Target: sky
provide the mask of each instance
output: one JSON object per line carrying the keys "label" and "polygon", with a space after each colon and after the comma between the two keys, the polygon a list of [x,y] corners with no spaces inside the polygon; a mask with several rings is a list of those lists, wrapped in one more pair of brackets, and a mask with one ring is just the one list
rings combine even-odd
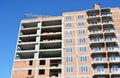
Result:
{"label": "sky", "polygon": [[96,3],[97,3],[101,4],[101,8],[110,7],[120,7],[120,0],[1,0],[0,3],[0,78],[10,78],[12,69],[13,62],[16,46],[16,45],[18,34],[20,23],[21,20],[24,19],[25,19],[24,14],[34,14],[45,15],[54,16],[58,16],[62,15],[62,12],[64,12],[78,11],[82,10],[93,9],[93,5]]}

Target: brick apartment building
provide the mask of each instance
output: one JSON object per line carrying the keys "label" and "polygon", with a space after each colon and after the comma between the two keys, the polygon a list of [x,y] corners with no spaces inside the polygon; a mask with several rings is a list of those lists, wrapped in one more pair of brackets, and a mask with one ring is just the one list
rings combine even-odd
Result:
{"label": "brick apartment building", "polygon": [[100,8],[100,4],[95,4],[93,9],[74,12],[66,12],[61,15],[63,16],[41,17],[40,17],[32,19],[26,19],[21,21],[20,26],[20,27],[16,49],[14,63],[12,71],[12,75],[11,78],[120,78],[120,54],[119,50],[120,42],[120,9],[116,7],[117,8]]}

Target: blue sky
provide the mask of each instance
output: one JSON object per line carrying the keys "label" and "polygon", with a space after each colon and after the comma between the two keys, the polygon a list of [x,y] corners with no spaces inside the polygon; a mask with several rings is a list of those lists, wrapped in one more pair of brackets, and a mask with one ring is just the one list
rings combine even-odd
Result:
{"label": "blue sky", "polygon": [[96,3],[100,3],[102,8],[107,7],[120,7],[120,0],[1,0],[0,3],[0,77],[3,78],[10,78],[11,72],[13,61],[15,49],[18,33],[19,28],[20,20],[24,18],[23,15],[27,13],[37,14],[48,15],[52,16],[53,15],[62,15],[62,12],[76,11],[89,9],[93,9],[93,4]]}

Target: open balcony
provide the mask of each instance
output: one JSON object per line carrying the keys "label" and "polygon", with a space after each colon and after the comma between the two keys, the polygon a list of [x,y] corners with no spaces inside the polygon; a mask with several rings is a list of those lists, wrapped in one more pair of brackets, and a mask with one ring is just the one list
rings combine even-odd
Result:
{"label": "open balcony", "polygon": [[19,37],[18,45],[31,44],[35,44],[36,42],[36,37],[34,36],[32,37]]}
{"label": "open balcony", "polygon": [[103,20],[103,25],[114,25],[113,21],[111,20]]}
{"label": "open balcony", "polygon": [[59,67],[61,67],[61,60],[59,59],[55,59],[57,60],[50,60],[50,67],[54,68]]}
{"label": "open balcony", "polygon": [[21,52],[28,51],[35,51],[36,49],[36,45],[38,44],[21,44],[23,45],[18,45],[17,48],[17,52]]}
{"label": "open balcony", "polygon": [[94,44],[98,44],[102,43],[103,44],[104,43],[104,39],[99,37],[94,37],[96,38],[91,38],[90,41],[91,46],[92,44],[96,45]]}
{"label": "open balcony", "polygon": [[94,72],[93,73],[94,76],[104,76],[109,75],[109,73],[108,66],[106,65],[101,65],[103,64],[93,67],[94,71],[93,69]]}
{"label": "open balcony", "polygon": [[30,23],[22,23],[21,28],[21,30],[28,29],[36,29],[37,27],[38,22],[34,22]]}
{"label": "open balcony", "polygon": [[106,39],[105,39],[107,44],[111,45],[109,44],[115,44],[116,43],[117,45],[118,41],[117,38],[113,37],[109,36],[111,37],[106,37]]}
{"label": "open balcony", "polygon": [[48,43],[40,43],[40,50],[45,50],[50,49],[48,50],[53,49],[61,49],[62,47],[62,43],[60,42],[48,42],[50,43],[46,42]]}
{"label": "open balcony", "polygon": [[112,14],[110,9],[102,9],[101,12],[102,17],[107,17],[108,16],[109,17],[110,16],[111,18]]}
{"label": "open balcony", "polygon": [[91,10],[87,11],[88,20],[100,19],[100,11],[98,10]]}
{"label": "open balcony", "polygon": [[90,36],[94,36],[103,34],[103,31],[100,29],[91,29],[90,31],[89,29],[89,34]]}
{"label": "open balcony", "polygon": [[61,58],[62,53],[60,49],[56,49],[50,50],[52,49],[48,50],[40,50],[39,54],[39,58]]}
{"label": "open balcony", "polygon": [[57,35],[62,34],[62,28],[60,27],[53,27],[51,28],[42,28],[41,31],[41,35],[56,35],[59,34]]}
{"label": "open balcony", "polygon": [[111,34],[115,33],[115,29],[107,28],[108,29],[104,29],[104,33],[107,34]]}
{"label": "open balcony", "polygon": [[119,48],[114,46],[110,46],[108,47],[107,48],[107,52],[112,53],[119,52]]}
{"label": "open balcony", "polygon": [[44,28],[55,27],[62,25],[62,19],[58,19],[58,20],[45,21],[42,21],[42,26],[40,27]]}
{"label": "open balcony", "polygon": [[[93,38],[94,37],[90,38],[90,45],[89,43],[90,47],[94,47],[94,51],[95,49],[97,52],[97,46],[102,46],[104,46],[104,42],[105,43],[102,37],[95,37]],[[99,50],[100,52],[100,47],[98,48],[98,52]]]}
{"label": "open balcony", "polygon": [[21,30],[20,35],[20,36],[24,36],[35,35],[37,34],[37,29],[32,29],[28,30]]}
{"label": "open balcony", "polygon": [[100,19],[100,15],[97,13],[91,13],[90,15],[89,13],[87,19],[89,20],[93,20]]}
{"label": "open balcony", "polygon": [[[117,77],[118,75],[118,78],[120,77],[120,65],[118,64],[110,64],[110,72],[111,76],[115,76]],[[111,77],[113,78],[115,77]]]}
{"label": "open balcony", "polygon": [[91,28],[101,27],[101,23],[98,21],[88,21],[88,27]]}
{"label": "open balcony", "polygon": [[17,60],[26,59],[32,59],[36,58],[35,55],[36,52],[35,51],[29,52],[30,51],[26,52],[17,52],[15,58],[16,62]]}
{"label": "open balcony", "polygon": [[106,52],[106,48],[105,50],[104,46],[93,46],[95,47],[91,47],[91,53],[92,55],[101,54],[105,54]]}
{"label": "open balcony", "polygon": [[112,64],[116,64],[120,63],[120,56],[115,54],[111,54],[109,57],[109,63]]}
{"label": "open balcony", "polygon": [[93,55],[92,58],[92,64],[94,65],[98,65],[101,64],[99,65],[103,64],[107,64],[106,54],[95,54],[97,55]]}
{"label": "open balcony", "polygon": [[61,78],[62,73],[61,69],[51,69],[49,70],[50,72],[49,77],[52,78]]}
{"label": "open balcony", "polygon": [[103,12],[101,13],[102,17],[112,17],[112,16],[111,12]]}

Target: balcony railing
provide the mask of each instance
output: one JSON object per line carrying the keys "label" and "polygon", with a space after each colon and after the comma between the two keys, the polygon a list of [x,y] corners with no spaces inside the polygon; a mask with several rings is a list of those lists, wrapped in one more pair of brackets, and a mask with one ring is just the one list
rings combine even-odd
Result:
{"label": "balcony railing", "polygon": [[92,64],[100,64],[107,63],[107,61],[106,60],[96,61],[97,60],[94,61],[93,59]]}
{"label": "balcony railing", "polygon": [[101,31],[93,31],[89,32],[89,34],[99,34],[104,32]]}
{"label": "balcony railing", "polygon": [[95,53],[105,53],[105,49],[102,48],[98,50],[93,49],[92,48],[91,53],[97,54]]}
{"label": "balcony railing", "polygon": [[117,39],[116,38],[112,38],[112,39],[107,38],[106,41],[107,42],[117,42]]}
{"label": "balcony railing", "polygon": [[105,16],[111,16],[113,15],[109,12],[102,12],[102,16],[104,17]]}
{"label": "balcony railing", "polygon": [[111,21],[103,21],[103,25],[111,24],[115,24]]}
{"label": "balcony railing", "polygon": [[88,26],[97,26],[101,25],[101,23],[88,23]]}
{"label": "balcony railing", "polygon": [[113,57],[109,57],[109,62],[120,62],[120,57],[114,56],[116,57],[111,58]]}
{"label": "balcony railing", "polygon": [[116,31],[113,29],[105,29],[105,31],[103,32],[108,33],[114,33]]}
{"label": "balcony railing", "polygon": [[118,71],[111,71],[111,74],[118,75],[120,75],[120,70],[118,68]]}
{"label": "balcony railing", "polygon": [[104,75],[109,74],[109,73],[108,69],[105,69],[104,67],[103,71],[100,71],[94,70],[94,75]]}
{"label": "balcony railing", "polygon": [[97,18],[101,16],[99,15],[88,15],[88,19],[91,18]]}
{"label": "balcony railing", "polygon": [[108,52],[118,52],[119,50],[119,48],[115,47],[108,47],[107,51],[108,49]]}
{"label": "balcony railing", "polygon": [[94,41],[96,40],[91,40],[90,44],[91,43],[103,43],[105,41],[102,39],[98,40]]}

